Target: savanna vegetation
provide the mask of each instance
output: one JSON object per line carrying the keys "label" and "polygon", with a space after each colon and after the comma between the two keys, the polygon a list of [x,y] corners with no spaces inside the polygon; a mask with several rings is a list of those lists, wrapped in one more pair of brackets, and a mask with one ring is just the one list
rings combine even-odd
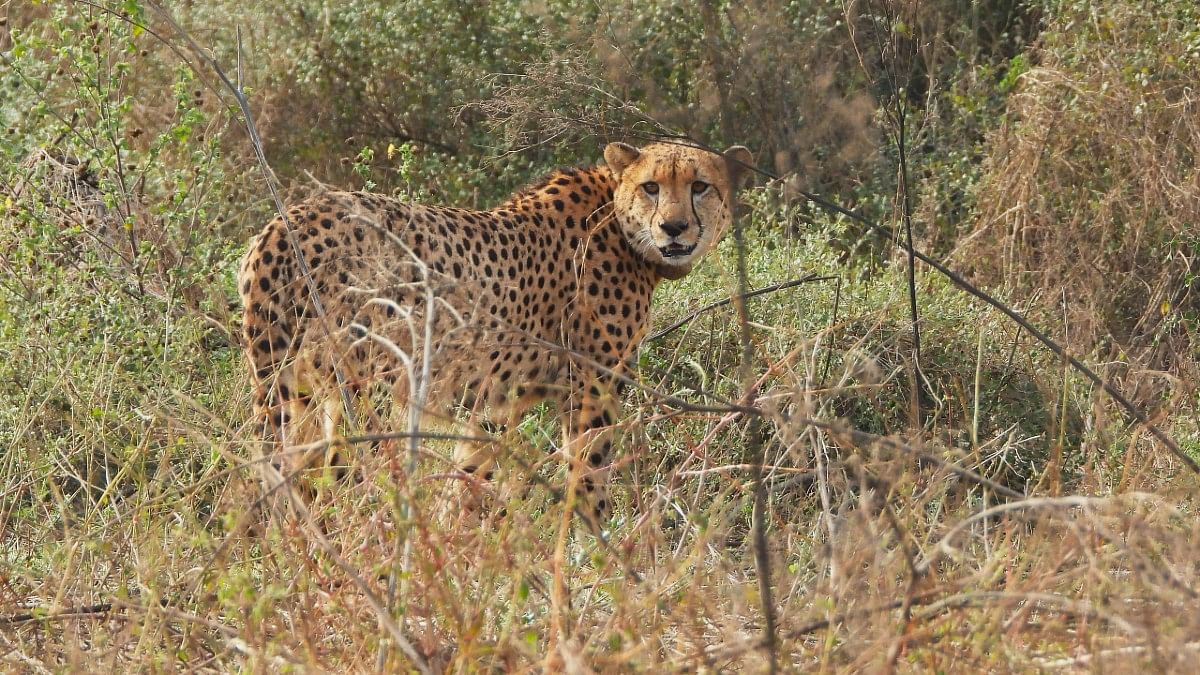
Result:
{"label": "savanna vegetation", "polygon": [[[282,1],[8,0],[0,5],[0,664],[10,671],[719,671],[1185,671],[1200,650],[1200,525],[1196,510],[1200,224],[1200,10],[1190,0],[760,0]],[[694,318],[643,345],[625,407],[614,517],[599,538],[564,517],[553,410],[540,410],[508,433],[484,524],[449,528],[434,518],[449,482],[446,440],[387,441],[355,460],[365,481],[326,481],[319,528],[265,514],[255,466],[262,426],[252,419],[233,276],[248,239],[275,213],[274,185],[286,201],[335,185],[463,206],[488,206],[557,165],[594,164],[607,140],[642,142],[666,136],[751,147],[763,172],[742,195],[740,226],[687,277],[657,290],[655,328]],[[1024,317],[1061,347],[1059,355],[999,311],[904,251],[908,241]],[[1126,398],[1135,415],[1063,357],[1070,353]],[[565,585],[571,606],[551,610],[554,585]],[[256,124],[265,162],[258,161],[247,122]],[[786,286],[742,300],[748,289]]]}

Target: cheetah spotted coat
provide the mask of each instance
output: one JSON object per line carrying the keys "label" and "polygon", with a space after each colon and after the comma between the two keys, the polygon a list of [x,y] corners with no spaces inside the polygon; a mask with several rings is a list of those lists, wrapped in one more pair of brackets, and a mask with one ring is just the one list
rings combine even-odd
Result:
{"label": "cheetah spotted coat", "polygon": [[[292,474],[315,462],[313,455],[286,450],[317,440],[336,438],[345,400],[363,404],[373,387],[385,387],[400,406],[422,401],[424,415],[467,418],[464,435],[481,436],[486,421],[508,422],[542,399],[555,401],[563,418],[564,443],[583,512],[604,519],[611,506],[605,481],[612,453],[611,427],[616,418],[616,379],[647,329],[651,297],[660,280],[682,276],[728,223],[736,180],[728,160],[693,147],[652,145],[642,150],[614,143],[606,151],[607,166],[561,170],[488,212],[411,204],[377,194],[334,192],[311,198],[288,209],[286,222],[277,217],[253,240],[240,268],[244,343],[256,389],[254,406],[283,451],[276,465]],[[453,457],[460,470],[487,478],[497,450],[492,443],[460,442]],[[692,256],[680,265],[670,254],[685,251]],[[693,194],[702,186],[711,186],[712,194]]]}

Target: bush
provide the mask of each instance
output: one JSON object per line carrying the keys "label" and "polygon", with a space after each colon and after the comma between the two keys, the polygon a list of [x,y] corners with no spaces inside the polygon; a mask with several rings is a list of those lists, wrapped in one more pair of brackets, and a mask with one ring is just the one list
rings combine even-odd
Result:
{"label": "bush", "polygon": [[[963,233],[957,259],[974,269],[977,277],[1017,295],[1035,297],[1070,330],[1073,348],[1085,352],[1096,348],[1100,359],[1137,364],[1137,368],[1182,375],[1175,385],[1196,381],[1191,339],[1196,329],[1195,268],[1199,251],[1194,225],[1200,217],[1200,185],[1197,178],[1196,147],[1200,147],[1199,100],[1190,93],[1200,85],[1199,14],[1190,5],[1166,2],[1093,4],[1062,2],[1031,58],[1036,65],[1019,75],[1004,124],[990,136],[990,150],[978,190],[979,219]],[[1160,380],[1138,387],[1146,401],[1169,383]]]}

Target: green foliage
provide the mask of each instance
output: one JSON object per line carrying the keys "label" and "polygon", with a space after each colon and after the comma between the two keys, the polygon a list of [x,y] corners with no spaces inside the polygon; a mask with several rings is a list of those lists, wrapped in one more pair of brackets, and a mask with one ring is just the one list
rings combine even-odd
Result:
{"label": "green foliage", "polygon": [[[222,113],[209,113],[196,95],[196,74],[180,65],[173,80],[174,100],[154,127],[142,127],[134,112],[147,104],[145,92],[134,92],[132,60],[139,59],[139,29],[109,14],[82,15],[57,5],[46,22],[13,33],[9,76],[23,82],[40,82],[25,92],[36,102],[11,130],[7,160],[0,167],[0,184],[16,187],[5,191],[0,219],[0,259],[5,281],[0,287],[0,373],[4,394],[0,408],[0,442],[32,466],[50,461],[71,469],[65,497],[121,493],[156,466],[171,470],[173,435],[157,426],[161,403],[185,391],[211,402],[210,377],[237,367],[233,352],[223,347],[204,360],[211,372],[195,370],[195,358],[225,341],[228,333],[213,334],[203,323],[213,310],[224,311],[229,295],[218,283],[234,256],[234,243],[208,235],[223,209],[221,189],[228,177],[219,144],[230,120]],[[119,476],[125,485],[110,484]]]}

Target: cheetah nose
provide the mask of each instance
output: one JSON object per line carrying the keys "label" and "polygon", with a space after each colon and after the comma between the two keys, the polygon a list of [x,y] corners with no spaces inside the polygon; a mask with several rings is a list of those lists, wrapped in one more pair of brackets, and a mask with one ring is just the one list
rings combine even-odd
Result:
{"label": "cheetah nose", "polygon": [[679,235],[688,229],[689,225],[687,220],[665,221],[661,226],[662,229],[668,236],[675,237]]}

